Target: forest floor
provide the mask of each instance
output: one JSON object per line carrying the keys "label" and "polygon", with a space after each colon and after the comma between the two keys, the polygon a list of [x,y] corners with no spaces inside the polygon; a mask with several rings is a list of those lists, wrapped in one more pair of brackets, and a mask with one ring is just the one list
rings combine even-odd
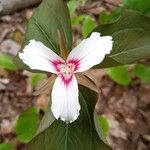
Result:
{"label": "forest floor", "polygon": [[[131,84],[127,86],[122,86],[115,83],[107,76],[104,70],[93,70],[92,73],[103,92],[104,96],[100,98],[101,106],[100,113],[107,118],[109,123],[110,129],[108,137],[108,140],[114,150],[150,150],[150,84],[143,83],[143,82],[136,78],[133,78]],[[14,131],[14,126],[16,118],[18,115],[29,107],[34,105],[38,106],[43,110],[47,104],[48,95],[42,95],[35,97],[31,94],[35,89],[30,85],[29,81],[31,74],[25,71],[11,71],[5,70],[0,68],[0,142],[11,142],[14,146],[16,150],[26,150],[26,146],[17,141]],[[0,52],[6,53],[13,56],[19,51],[21,47],[20,45],[23,40],[23,38],[25,31],[25,23],[27,19],[29,19],[32,14],[32,10],[29,9],[0,18]]]}

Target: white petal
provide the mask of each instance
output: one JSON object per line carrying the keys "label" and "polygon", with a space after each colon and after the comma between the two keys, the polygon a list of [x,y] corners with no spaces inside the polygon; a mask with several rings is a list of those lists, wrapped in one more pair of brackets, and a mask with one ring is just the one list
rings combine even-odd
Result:
{"label": "white petal", "polygon": [[51,62],[56,61],[63,61],[59,56],[50,49],[48,48],[42,43],[38,41],[32,40],[30,40],[30,43],[24,47],[26,48],[23,49],[23,53],[19,53],[20,60],[21,58],[22,60],[22,61],[32,69],[40,70],[45,71],[47,71],[53,73],[57,73],[57,72],[54,65],[53,66]]}
{"label": "white petal", "polygon": [[80,109],[79,99],[78,94],[78,86],[77,81],[74,75],[73,75],[70,81],[67,83],[64,82],[61,76],[58,76],[55,81],[52,91],[52,104],[51,109],[56,119],[60,119],[68,123],[70,122],[70,123],[74,121],[78,118]]}
{"label": "white petal", "polygon": [[105,36],[101,37],[99,32],[93,32],[91,36],[88,38],[84,40],[76,47],[71,51],[68,57],[67,61],[74,60],[79,61],[79,66],[77,71],[75,72],[81,72],[85,71],[89,69],[95,65],[101,63],[107,53],[108,55],[112,49],[113,44],[112,37],[110,36]]}

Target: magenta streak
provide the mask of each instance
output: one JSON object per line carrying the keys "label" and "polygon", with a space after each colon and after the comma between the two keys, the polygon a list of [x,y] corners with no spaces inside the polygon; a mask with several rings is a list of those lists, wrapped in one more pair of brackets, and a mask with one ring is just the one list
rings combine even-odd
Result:
{"label": "magenta streak", "polygon": [[60,67],[59,69],[60,65],[64,64],[66,63],[60,60],[53,60],[55,61],[50,61],[51,65],[55,67],[53,68],[58,72],[60,72]]}
{"label": "magenta streak", "polygon": [[70,76],[70,77],[66,79],[64,75],[63,77],[62,73],[60,76],[65,86],[68,87],[71,82],[73,78],[73,75]]}
{"label": "magenta streak", "polygon": [[[71,82],[73,78],[73,74],[68,77],[67,77],[62,74],[60,74],[61,76],[61,78],[65,86],[68,87]],[[78,69],[80,65],[80,60],[76,59],[71,59],[67,61],[67,64],[73,64],[74,65],[74,69],[73,71],[74,73],[77,69],[78,71]]]}
{"label": "magenta streak", "polygon": [[[62,80],[62,81],[67,88],[71,82],[73,78],[73,74],[69,75],[70,76],[65,76],[65,75],[61,73],[60,67],[61,65],[65,65],[66,64],[66,62],[64,62],[60,60],[53,60],[55,61],[50,61],[51,64],[55,69],[58,73],[59,76],[60,74],[60,76]],[[78,69],[80,65],[80,60],[76,59],[70,59],[67,63],[68,64],[70,64],[74,65],[74,69],[73,72],[77,70],[78,70]]]}
{"label": "magenta streak", "polygon": [[74,65],[74,71],[77,71],[79,69],[80,65],[80,60],[79,59],[75,59],[73,58],[69,60],[68,63],[69,64],[70,63]]}

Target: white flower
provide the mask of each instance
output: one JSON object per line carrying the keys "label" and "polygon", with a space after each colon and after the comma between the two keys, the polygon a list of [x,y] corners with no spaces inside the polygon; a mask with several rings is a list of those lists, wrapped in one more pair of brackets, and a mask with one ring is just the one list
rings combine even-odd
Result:
{"label": "white flower", "polygon": [[52,90],[52,102],[51,109],[56,119],[60,119],[66,122],[71,122],[75,121],[78,117],[79,115],[80,107],[78,95],[79,95],[77,79],[76,78],[76,73],[83,72],[100,63],[104,58],[106,54],[109,54],[112,49],[113,41],[112,42],[112,37],[108,36],[101,37],[100,34],[101,33],[93,32],[91,36],[88,38],[84,40],[76,47],[71,51],[66,60],[64,60],[55,53],[40,42],[39,41],[31,40],[29,44],[23,49],[23,53],[19,53],[19,56],[25,64],[29,66],[32,69],[40,70],[52,73],[57,75],[57,77],[54,83]]}

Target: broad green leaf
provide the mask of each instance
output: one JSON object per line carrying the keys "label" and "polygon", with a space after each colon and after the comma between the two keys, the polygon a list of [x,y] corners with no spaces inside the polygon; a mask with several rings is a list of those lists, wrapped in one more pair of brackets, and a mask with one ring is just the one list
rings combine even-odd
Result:
{"label": "broad green leaf", "polygon": [[117,20],[121,13],[122,9],[123,8],[118,8],[114,10],[110,12],[111,11],[105,11],[101,12],[99,16],[100,24],[104,24],[113,22]]}
{"label": "broad green leaf", "polygon": [[139,13],[135,11],[130,10],[126,10],[116,22],[110,24],[106,24],[102,25],[101,26],[96,28],[94,31],[100,32],[103,36],[108,35],[112,36],[114,41],[113,48],[110,54],[106,56],[106,57],[103,62],[95,67],[96,68],[103,68],[121,65],[134,63],[142,59],[150,58],[150,18]]}
{"label": "broad green leaf", "polygon": [[130,75],[126,67],[124,66],[120,66],[116,67],[110,68],[107,69],[107,73],[111,79],[115,81],[117,83],[123,85],[128,85],[130,83],[131,79]]}
{"label": "broad green leaf", "polygon": [[82,27],[82,33],[83,37],[87,37],[88,34],[96,27],[96,23],[95,22],[90,16],[86,16],[84,19]]}
{"label": "broad green leaf", "polygon": [[146,14],[150,15],[150,1],[148,0],[123,0],[123,3],[125,7],[139,11],[145,14]]}
{"label": "broad green leaf", "polygon": [[11,70],[12,70],[12,71],[17,69],[15,65],[12,60],[12,57],[6,54],[4,54],[0,53],[0,68]]}
{"label": "broad green leaf", "polygon": [[147,66],[142,64],[137,64],[134,69],[134,73],[137,77],[146,82],[150,82],[150,67]]}
{"label": "broad green leaf", "polygon": [[0,143],[0,150],[13,150],[13,146],[11,144],[7,143]]}
{"label": "broad green leaf", "polygon": [[20,115],[17,119],[16,125],[15,127],[15,131],[17,135],[17,139],[22,142],[25,143],[29,142],[33,137],[35,134],[37,130],[39,122],[39,109],[35,107],[32,107],[28,109]]}
{"label": "broad green leaf", "polygon": [[[34,39],[37,41],[40,41],[49,48],[51,49],[58,54],[59,52],[58,36],[57,34],[58,30],[59,30],[63,31],[65,36],[68,50],[70,51],[72,47],[72,34],[70,18],[68,9],[64,1],[62,0],[43,0],[43,1],[40,6],[36,9],[34,14],[32,18],[30,20],[27,27],[27,31],[25,37],[24,45],[28,44],[29,40]],[[18,56],[14,59],[15,63],[18,67],[24,69],[32,71],[19,59],[19,57]]]}
{"label": "broad green leaf", "polygon": [[83,94],[80,93],[80,99],[81,109],[79,118],[74,122],[70,124],[66,124],[65,122],[58,120],[57,120],[50,122],[51,126],[45,128],[45,130],[39,133],[29,144],[29,150],[47,150],[51,149],[58,150],[98,150],[102,149],[103,150],[108,150],[110,149],[107,145],[102,142],[95,129],[95,128],[93,120],[93,115],[94,107],[96,100],[96,95],[92,92],[82,87],[82,88],[79,89],[81,90]]}
{"label": "broad green leaf", "polygon": [[44,79],[44,74],[38,73],[33,73],[31,77],[31,85],[34,87],[36,87],[39,82],[40,81]]}
{"label": "broad green leaf", "polygon": [[119,19],[112,23],[108,23],[108,24],[101,25],[95,28],[94,31],[99,31],[103,36],[107,35],[111,35],[121,30],[128,29],[135,29],[139,28],[142,29],[146,31],[150,31],[149,24],[150,26],[150,17],[144,15],[139,12],[132,10],[124,9],[123,11],[122,9],[121,17],[120,15]]}

